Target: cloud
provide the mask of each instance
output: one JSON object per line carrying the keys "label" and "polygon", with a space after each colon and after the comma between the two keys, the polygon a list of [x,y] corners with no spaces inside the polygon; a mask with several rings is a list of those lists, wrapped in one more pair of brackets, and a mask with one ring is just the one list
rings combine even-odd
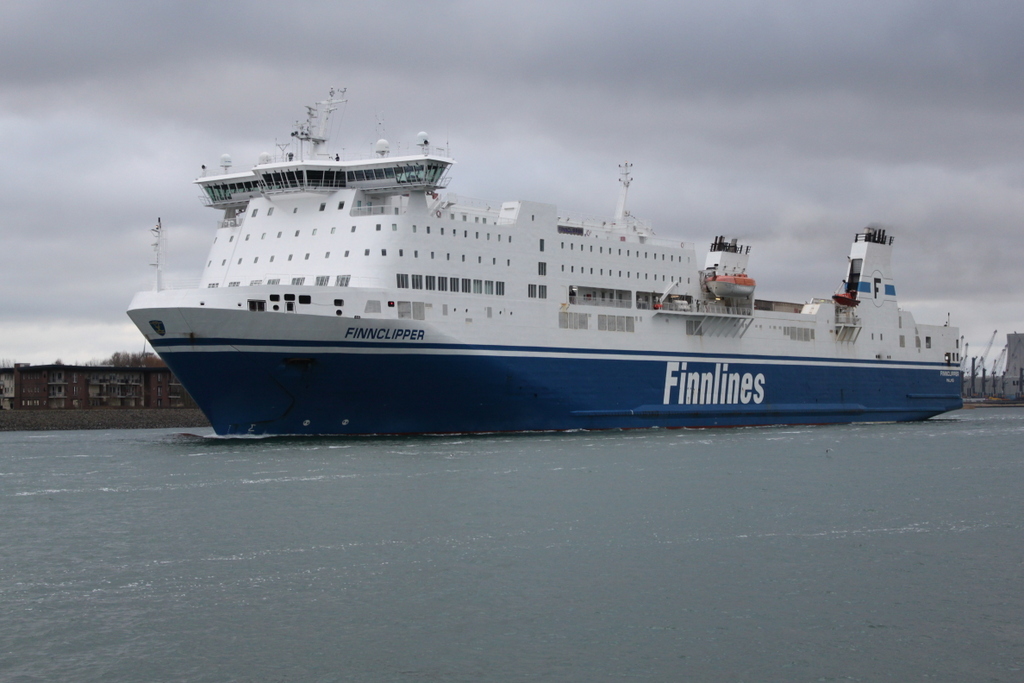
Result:
{"label": "cloud", "polygon": [[[1024,329],[1019,293],[1024,209],[1024,42],[1024,4],[1001,2],[969,5],[947,1],[831,3],[785,2],[510,2],[371,3],[269,2],[7,3],[0,31],[0,136],[9,159],[0,169],[0,287],[11,295],[0,310],[0,356],[28,357],[39,350],[74,359],[85,328],[111,343],[124,333],[124,310],[133,292],[152,282],[149,229],[159,215],[169,231],[169,277],[188,281],[204,263],[217,214],[200,206],[192,179],[227,151],[241,168],[287,137],[304,104],[323,97],[330,86],[349,87],[349,101],[332,138],[347,153],[364,152],[383,133],[398,147],[424,129],[458,158],[450,191],[497,200],[520,198],[556,203],[566,211],[607,215],[616,204],[618,163],[635,163],[629,205],[663,236],[707,245],[715,234],[734,235],[753,245],[751,267],[766,297],[799,300],[828,295],[842,277],[853,232],[876,220],[892,227],[900,295],[921,322],[940,322],[947,312],[982,347],[993,329]],[[32,329],[54,332],[46,344]]]}

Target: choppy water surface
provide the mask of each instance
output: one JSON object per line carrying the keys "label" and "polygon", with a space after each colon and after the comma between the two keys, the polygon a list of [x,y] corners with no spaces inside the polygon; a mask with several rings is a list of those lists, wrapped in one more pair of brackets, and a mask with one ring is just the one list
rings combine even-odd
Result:
{"label": "choppy water surface", "polygon": [[171,430],[0,433],[0,679],[7,681],[582,681],[632,679],[661,681],[1024,680],[1024,411],[1014,409],[963,411],[929,423],[869,426],[366,439],[327,438],[232,440],[183,436]]}

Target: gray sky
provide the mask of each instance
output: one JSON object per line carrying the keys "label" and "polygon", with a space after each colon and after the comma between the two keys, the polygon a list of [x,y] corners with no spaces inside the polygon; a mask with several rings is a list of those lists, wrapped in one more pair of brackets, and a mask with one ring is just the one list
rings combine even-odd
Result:
{"label": "gray sky", "polygon": [[494,200],[530,199],[593,215],[612,214],[617,196],[618,163],[634,163],[630,211],[651,221],[660,236],[695,242],[700,252],[719,233],[753,244],[750,270],[762,298],[802,301],[830,295],[844,277],[849,244],[859,228],[879,221],[895,234],[894,271],[901,304],[921,322],[944,323],[948,312],[978,355],[995,329],[1000,331],[989,365],[1010,331],[1024,331],[1024,239],[1024,2],[864,1],[850,2],[585,2],[550,0],[546,2],[56,2],[7,0],[0,15],[0,140],[8,158],[0,169],[0,360],[85,362],[121,350],[140,351],[144,341],[123,313],[135,291],[153,286],[149,229],[160,216],[168,232],[168,278],[182,283],[198,278],[219,214],[201,206],[192,179],[230,152],[239,171],[286,138],[305,105],[324,98],[330,86],[348,88],[348,103],[331,144],[350,153],[371,150],[379,118],[393,147],[410,144],[421,129],[458,160],[448,191]]}

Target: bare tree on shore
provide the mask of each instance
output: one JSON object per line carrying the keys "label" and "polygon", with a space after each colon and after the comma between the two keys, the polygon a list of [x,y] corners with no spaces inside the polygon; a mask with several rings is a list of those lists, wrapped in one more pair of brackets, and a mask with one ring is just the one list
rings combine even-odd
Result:
{"label": "bare tree on shore", "polygon": [[109,357],[100,361],[90,361],[85,365],[128,367],[165,367],[166,365],[158,356],[152,353],[142,352],[135,353],[124,351],[119,351],[114,353]]}

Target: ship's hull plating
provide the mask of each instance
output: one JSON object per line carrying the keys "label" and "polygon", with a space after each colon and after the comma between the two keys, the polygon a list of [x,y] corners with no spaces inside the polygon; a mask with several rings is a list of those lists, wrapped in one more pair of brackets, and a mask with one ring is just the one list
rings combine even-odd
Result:
{"label": "ship's hull plating", "polygon": [[654,351],[629,351],[381,341],[310,341],[198,337],[190,339],[153,339],[153,344],[213,424],[217,434],[397,434],[669,427],[684,428],[922,420],[961,407],[958,372],[942,364],[737,355],[722,356]]}

